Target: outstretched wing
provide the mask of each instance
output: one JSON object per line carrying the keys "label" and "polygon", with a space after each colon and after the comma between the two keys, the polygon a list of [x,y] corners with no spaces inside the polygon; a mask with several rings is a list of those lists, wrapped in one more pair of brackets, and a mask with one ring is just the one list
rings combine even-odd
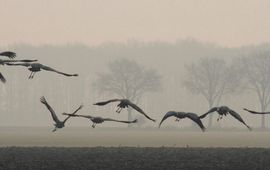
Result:
{"label": "outstretched wing", "polygon": [[0,78],[1,82],[5,83],[6,81],[6,80],[0,71]]}
{"label": "outstretched wing", "polygon": [[245,110],[253,114],[270,114],[270,112],[258,112],[254,111],[244,108],[242,109]]}
{"label": "outstretched wing", "polygon": [[6,63],[6,65],[13,66],[23,66],[27,67],[31,66],[31,63],[24,62],[26,63]]}
{"label": "outstretched wing", "polygon": [[94,118],[93,116],[87,115],[79,115],[67,113],[61,113],[64,115],[71,117],[81,117],[89,119]]}
{"label": "outstretched wing", "polygon": [[2,52],[1,51],[0,56],[5,56],[12,59],[16,57],[16,53],[9,51],[4,51],[6,52]]}
{"label": "outstretched wing", "polygon": [[216,107],[211,108],[208,112],[207,112],[204,114],[198,117],[201,119],[205,118],[208,114],[214,112],[218,110],[218,108]]}
{"label": "outstretched wing", "polygon": [[0,60],[4,63],[8,63],[21,62],[35,62],[39,60],[30,60],[26,59],[24,60]]}
{"label": "outstretched wing", "polygon": [[60,123],[61,122],[56,115],[56,114],[49,104],[47,102],[44,96],[43,95],[40,99],[40,102],[44,104],[50,112],[53,119],[56,123]]}
{"label": "outstretched wing", "polygon": [[160,127],[163,122],[164,121],[168,118],[172,116],[176,116],[177,114],[177,113],[173,111],[170,111],[166,113],[163,118],[159,124],[159,129]]}
{"label": "outstretched wing", "polygon": [[204,130],[205,132],[205,128],[198,115],[194,113],[186,113],[186,117],[187,117],[199,125],[203,132]]}
{"label": "outstretched wing", "polygon": [[137,121],[137,119],[136,119],[132,121],[127,121],[117,120],[109,118],[105,118],[102,120],[107,121],[111,121],[123,123],[128,123],[128,124],[132,123],[136,123]]}
{"label": "outstretched wing", "polygon": [[[75,115],[77,112],[83,108],[83,105],[80,105],[79,108],[74,111],[71,115]],[[64,120],[63,122],[65,123],[71,116],[69,116],[65,119]]]}
{"label": "outstretched wing", "polygon": [[142,114],[147,118],[152,121],[155,122],[156,120],[151,118],[139,107],[135,104],[129,101],[128,105],[132,107],[134,109]]}
{"label": "outstretched wing", "polygon": [[249,130],[252,130],[244,121],[238,113],[232,110],[229,110],[229,113],[235,118],[239,121],[243,123]]}
{"label": "outstretched wing", "polygon": [[111,100],[100,102],[95,103],[92,105],[95,105],[102,106],[112,102],[117,102],[122,100],[120,99],[111,99]]}
{"label": "outstretched wing", "polygon": [[50,67],[42,65],[41,69],[48,71],[57,72],[55,73],[61,74],[67,76],[78,76],[78,74],[69,74],[62,72],[56,70]]}

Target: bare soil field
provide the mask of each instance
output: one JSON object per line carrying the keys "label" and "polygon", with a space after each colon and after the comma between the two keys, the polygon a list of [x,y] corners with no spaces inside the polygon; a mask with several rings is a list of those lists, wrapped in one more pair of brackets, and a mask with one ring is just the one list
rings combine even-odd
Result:
{"label": "bare soil field", "polygon": [[21,128],[0,128],[0,170],[46,170],[52,169],[57,170],[66,169],[78,170],[91,169],[113,169],[117,170],[126,169],[163,169],[183,169],[214,170],[240,169],[261,170],[270,169],[270,131],[253,131],[251,132],[243,130],[227,131],[209,131],[205,132],[197,131],[167,130],[154,129],[150,130],[138,130],[90,128],[65,128],[53,133],[50,127],[39,128],[23,127]]}
{"label": "bare soil field", "polygon": [[113,169],[117,170],[126,169],[140,170],[144,169],[151,170],[164,170],[168,169],[175,170],[179,169],[212,170],[244,169],[247,170],[265,170],[270,169],[270,149],[256,148],[166,148],[168,147],[152,148],[126,147],[106,147],[84,148],[66,148],[44,147],[8,147],[4,148],[0,148],[0,170],[18,170],[47,170],[51,169],[60,170],[77,170],[96,169],[100,170],[105,169]]}

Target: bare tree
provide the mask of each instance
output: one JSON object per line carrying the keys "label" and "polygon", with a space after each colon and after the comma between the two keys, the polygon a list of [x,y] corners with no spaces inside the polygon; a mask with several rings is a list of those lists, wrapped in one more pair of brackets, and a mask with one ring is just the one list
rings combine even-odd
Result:
{"label": "bare tree", "polygon": [[[119,96],[119,97],[128,99],[136,103],[138,103],[143,95],[148,92],[154,92],[158,90],[161,86],[160,77],[155,70],[151,69],[147,69],[137,63],[137,62],[125,59],[120,59],[112,62],[108,64],[109,73],[99,73],[97,80],[94,85],[98,90],[98,92],[111,94]],[[128,109],[128,120],[132,120],[131,109]]]}
{"label": "bare tree", "polygon": [[[239,83],[239,78],[236,73],[234,66],[228,66],[224,60],[219,58],[202,58],[196,63],[186,66],[187,70],[187,77],[183,84],[191,93],[198,95],[202,95],[206,99],[208,103],[208,107],[211,108],[219,105],[222,98],[225,94],[236,92],[237,88],[240,84]],[[208,127],[212,127],[212,114],[209,117]]]}
{"label": "bare tree", "polygon": [[[248,89],[255,92],[258,98],[260,104],[260,108],[262,112],[265,112],[270,102],[270,51],[264,51],[260,52],[255,52],[251,54],[247,57],[243,57],[239,60],[241,65],[242,65],[241,69],[245,78],[246,78],[247,83],[247,89]],[[265,115],[262,115],[261,124],[261,128],[265,128]]]}

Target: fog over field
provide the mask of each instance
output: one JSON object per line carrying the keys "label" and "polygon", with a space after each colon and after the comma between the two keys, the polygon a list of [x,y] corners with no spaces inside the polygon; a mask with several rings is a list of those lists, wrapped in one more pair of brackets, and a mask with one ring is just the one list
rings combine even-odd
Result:
{"label": "fog over field", "polygon": [[[270,31],[270,2],[266,1],[239,0],[220,1],[208,0],[199,2],[184,0],[179,1],[173,0],[166,1],[154,0],[127,1],[123,0],[110,1],[86,0],[71,1],[11,0],[0,0],[0,18],[1,22],[0,41],[0,51],[13,51],[17,53],[17,59],[36,59],[41,63],[60,71],[80,75],[76,77],[69,77],[45,71],[38,72],[32,80],[27,79],[31,72],[22,66],[1,66],[1,73],[6,77],[7,83],[0,83],[0,146],[120,146],[171,146],[184,147],[188,145],[196,147],[269,147],[269,139],[270,115],[266,115],[264,121],[260,115],[251,114],[243,110],[243,107],[258,111],[270,111],[270,79],[266,79],[270,73],[270,43],[269,39]],[[106,122],[97,125],[95,129],[91,127],[92,122],[82,118],[72,118],[66,123],[66,127],[52,134],[53,121],[48,110],[39,100],[43,95],[62,121],[65,117],[62,112],[74,112],[82,103],[85,107],[77,113],[123,120],[129,119],[127,109],[123,109],[120,114],[116,113],[116,102],[102,107],[92,105],[96,102],[114,98],[121,98],[122,89],[110,90],[105,85],[111,83],[99,81],[100,75],[111,73],[112,69],[122,69],[121,61],[128,62],[127,70],[135,65],[138,69],[132,72],[147,71],[157,76],[149,76],[138,89],[143,89],[143,85],[155,78],[157,82],[146,88],[134,97],[130,96],[149,116],[157,120],[155,123],[146,119],[132,109],[131,119],[138,119],[140,123],[130,126],[114,122]],[[190,119],[183,119],[179,122],[175,122],[175,118],[170,118],[163,123],[160,130],[157,125],[167,111],[173,111],[193,112],[200,115],[208,111],[210,107],[226,105],[240,114],[243,119],[255,131],[249,132],[247,128],[232,116],[228,115],[217,122],[218,114],[214,112],[211,128],[208,117],[201,119],[207,130],[203,133]],[[210,78],[205,75],[198,75],[202,71],[198,69],[204,61],[215,61],[208,67],[216,70],[210,70],[217,78],[213,82],[217,87],[210,86],[211,83],[199,82]],[[194,72],[198,71],[197,80],[191,85],[189,80],[193,77],[188,67]],[[196,84],[201,84],[205,91],[199,93]],[[206,90],[211,91],[215,95],[204,94]],[[136,77],[139,81],[142,77],[145,73]],[[229,76],[222,77],[227,71]],[[129,83],[135,86],[137,81]],[[260,59],[255,63],[255,57]]]}

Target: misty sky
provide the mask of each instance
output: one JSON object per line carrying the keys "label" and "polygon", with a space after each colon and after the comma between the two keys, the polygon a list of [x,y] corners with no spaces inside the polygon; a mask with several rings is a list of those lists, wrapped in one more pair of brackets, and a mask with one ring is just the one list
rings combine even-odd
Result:
{"label": "misty sky", "polygon": [[132,39],[143,41],[155,41],[155,40],[172,42],[178,39],[184,39],[190,37],[197,39],[204,42],[213,42],[225,46],[238,46],[265,42],[269,42],[270,28],[270,0],[205,0],[201,1],[195,0],[138,0],[134,1],[128,0],[115,0],[111,1],[99,0],[29,0],[0,0],[0,18],[1,22],[0,41],[0,46],[18,43],[29,43],[34,45],[49,44],[83,43],[89,45],[98,45],[102,43],[110,41],[117,42],[123,42]]}

